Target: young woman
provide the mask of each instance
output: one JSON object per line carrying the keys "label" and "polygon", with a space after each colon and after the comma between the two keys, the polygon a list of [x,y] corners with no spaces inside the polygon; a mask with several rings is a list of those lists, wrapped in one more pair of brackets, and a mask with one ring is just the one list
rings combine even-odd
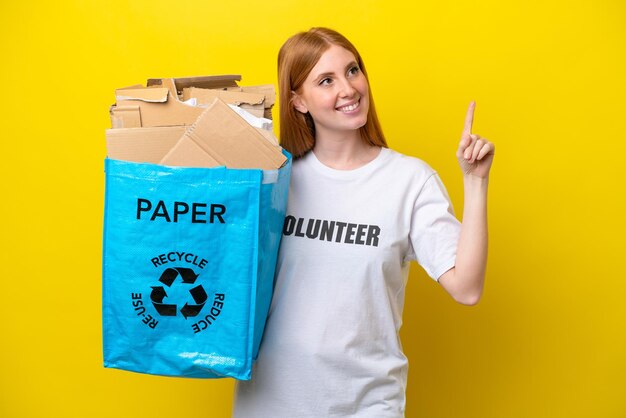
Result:
{"label": "young woman", "polygon": [[388,149],[377,118],[363,61],[354,46],[338,32],[323,28],[315,28],[291,37],[281,48],[278,59],[280,100],[281,143],[294,157],[288,207],[277,268],[277,282],[262,345],[251,382],[238,382],[234,412],[236,418],[359,417],[392,418],[404,417],[407,364],[398,336],[402,320],[405,285],[411,260],[415,260],[461,304],[476,304],[482,292],[487,256],[487,216],[486,209],[488,176],[494,153],[494,145],[471,132],[474,104],[470,103],[457,155],[463,173],[465,192],[463,223],[457,222],[445,190],[437,174],[424,162]]}

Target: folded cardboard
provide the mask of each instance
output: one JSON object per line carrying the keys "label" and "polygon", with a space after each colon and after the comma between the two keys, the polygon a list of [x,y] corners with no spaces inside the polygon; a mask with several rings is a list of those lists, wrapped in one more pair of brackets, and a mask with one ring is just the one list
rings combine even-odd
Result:
{"label": "folded cardboard", "polygon": [[108,157],[114,159],[135,162],[145,162],[157,164],[183,136],[186,128],[183,126],[173,126],[171,127],[133,128],[111,129],[106,130],[106,144]]}
{"label": "folded cardboard", "polygon": [[[144,162],[159,164],[165,155],[173,149],[182,138],[187,127],[183,126],[135,128],[106,129],[106,139],[107,157],[114,159],[133,162]],[[192,153],[189,147],[174,151],[182,158],[174,157],[165,165],[199,167],[211,167],[222,165],[213,159],[196,145]],[[260,134],[273,146],[278,147],[278,140],[272,131],[259,128],[253,128]],[[185,158],[189,159],[189,164],[185,164]],[[183,143],[179,147],[187,145]]]}
{"label": "folded cardboard", "polygon": [[168,78],[155,78],[147,80],[147,87],[163,86],[164,82],[170,82],[166,80],[171,80],[177,88],[177,94],[181,96],[183,88],[192,87],[196,87],[208,89],[225,89],[234,87],[238,87],[237,82],[241,80],[241,75],[217,75],[213,76],[198,76],[190,77]]}
{"label": "folded cardboard", "polygon": [[184,89],[193,87],[197,88],[217,90],[235,91],[256,94],[263,94],[265,98],[263,102],[265,111],[263,117],[272,119],[271,111],[276,101],[276,92],[274,86],[271,84],[248,86],[239,86],[237,83],[242,80],[240,75],[220,75],[216,76],[204,76],[176,78],[147,79],[147,87],[167,87],[173,85],[178,97],[183,97],[183,93]]}
{"label": "folded cardboard", "polygon": [[170,166],[193,167],[202,167],[209,168],[221,166],[224,166],[223,162],[218,161],[206,152],[203,149],[197,142],[186,136],[179,139],[163,158],[160,159],[159,164]]}
{"label": "folded cardboard", "polygon": [[264,108],[265,108],[263,117],[270,119],[272,119],[272,114],[271,112],[276,100],[276,94],[274,86],[270,84],[266,85],[249,86],[235,87],[229,87],[225,89],[232,91],[240,91],[250,93],[263,94],[265,97],[264,104]]}
{"label": "folded cardboard", "polygon": [[[219,98],[215,98],[208,106],[193,125],[187,129],[179,142],[159,163],[166,165],[178,165],[202,167],[225,166],[229,168],[258,168],[268,170],[280,168],[287,159],[278,146],[271,143],[266,136],[248,123]],[[200,157],[191,154],[201,151],[209,157]],[[189,162],[193,162],[200,165],[190,165]]]}
{"label": "folded cardboard", "polygon": [[112,128],[145,127],[191,125],[205,109],[187,105],[172,95],[168,88],[137,88],[133,89],[116,90],[116,104],[111,110]]}
{"label": "folded cardboard", "polygon": [[[110,114],[113,128],[149,127],[187,125],[192,125],[204,109],[200,107],[187,105],[180,99],[185,88],[195,87],[205,89],[216,89],[220,90],[241,89],[236,83],[242,78],[238,75],[213,76],[149,79],[146,87],[140,86],[133,86],[116,90],[116,104],[111,107]],[[267,95],[273,106],[275,94],[271,85],[257,86],[246,93]],[[271,114],[263,103],[265,117]]]}
{"label": "folded cardboard", "polygon": [[212,102],[215,98],[218,98],[226,103],[237,106],[243,109],[257,117],[263,117],[265,109],[264,103],[266,95],[257,93],[252,93],[240,91],[208,89],[193,87],[183,88],[183,102],[192,99],[196,99],[198,105],[207,105]]}
{"label": "folded cardboard", "polygon": [[277,138],[271,130],[256,128],[257,131],[267,140],[273,145],[276,147],[279,147],[279,142]]}
{"label": "folded cardboard", "polygon": [[[271,109],[276,99],[273,85],[237,86],[242,76],[234,75],[149,79],[146,86],[134,85],[116,90],[116,103],[111,109],[112,129],[106,130],[107,152],[110,158],[134,162],[145,162],[176,166],[199,167],[214,167],[275,169],[281,167],[286,160],[271,129]],[[191,98],[197,106],[185,103]],[[230,109],[228,104],[236,106]],[[266,129],[257,129],[251,125]]]}

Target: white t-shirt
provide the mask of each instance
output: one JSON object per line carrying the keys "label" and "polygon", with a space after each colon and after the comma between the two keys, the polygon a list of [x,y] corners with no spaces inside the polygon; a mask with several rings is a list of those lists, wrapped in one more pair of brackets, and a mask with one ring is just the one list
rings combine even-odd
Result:
{"label": "white t-shirt", "polygon": [[437,174],[424,162],[384,148],[373,161],[355,170],[336,170],[323,165],[311,151],[293,164],[287,211],[277,268],[277,282],[258,359],[254,366],[251,382],[238,382],[233,416],[237,418],[317,418],[354,416],[360,418],[404,417],[407,364],[398,335],[401,324],[405,290],[410,260],[416,260],[434,280],[454,266],[460,225],[455,217],[447,194]]}

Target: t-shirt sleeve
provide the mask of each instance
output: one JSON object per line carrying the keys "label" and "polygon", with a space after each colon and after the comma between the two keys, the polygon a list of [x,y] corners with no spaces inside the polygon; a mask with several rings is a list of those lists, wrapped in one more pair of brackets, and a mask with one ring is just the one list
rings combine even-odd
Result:
{"label": "t-shirt sleeve", "polygon": [[429,276],[435,280],[455,265],[456,253],[460,231],[460,222],[456,219],[452,205],[444,185],[437,174],[433,173],[426,181],[416,199],[412,215],[410,233],[410,251],[408,255],[408,260],[416,260],[425,270]]}

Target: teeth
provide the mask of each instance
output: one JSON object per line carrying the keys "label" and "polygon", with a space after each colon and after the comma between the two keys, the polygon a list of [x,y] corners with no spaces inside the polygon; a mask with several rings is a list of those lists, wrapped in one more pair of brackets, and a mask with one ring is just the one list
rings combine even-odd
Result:
{"label": "teeth", "polygon": [[355,102],[357,103],[347,106],[345,106],[338,108],[339,111],[346,112],[352,111],[356,109],[359,105],[359,102]]}

